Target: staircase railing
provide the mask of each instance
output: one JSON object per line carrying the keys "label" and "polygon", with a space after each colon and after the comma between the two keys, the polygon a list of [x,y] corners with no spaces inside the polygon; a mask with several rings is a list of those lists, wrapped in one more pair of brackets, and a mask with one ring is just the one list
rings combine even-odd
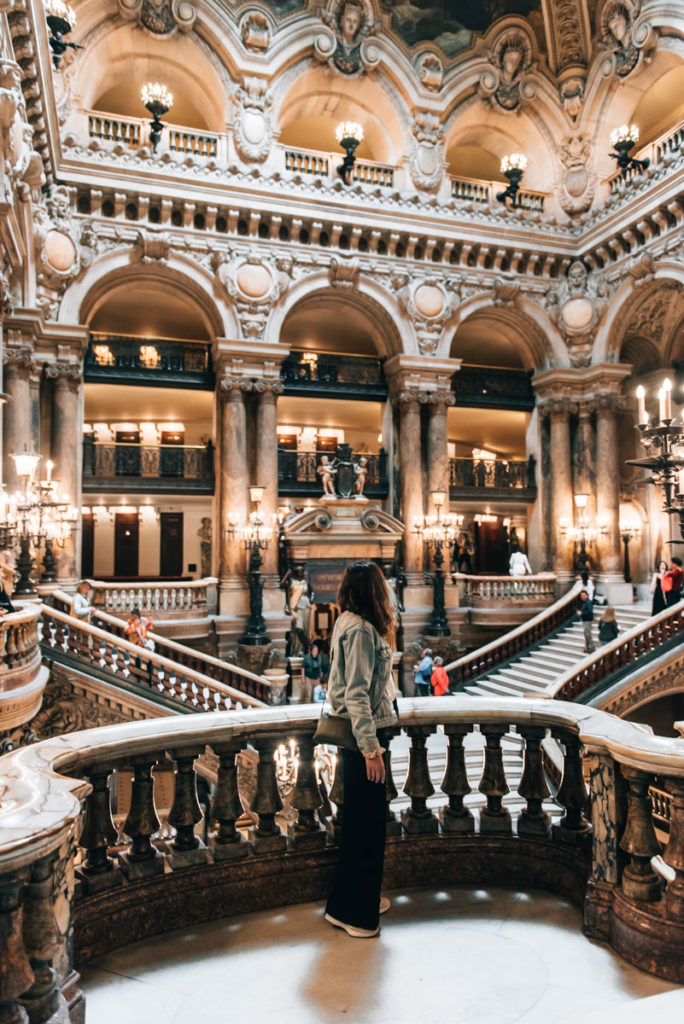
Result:
{"label": "staircase railing", "polygon": [[577,665],[570,668],[560,677],[549,691],[549,695],[561,700],[575,701],[597,685],[606,681],[615,674],[634,664],[646,654],[661,649],[665,643],[684,633],[684,600],[619,635],[617,638],[586,657]]}
{"label": "staircase railing", "polygon": [[69,656],[82,664],[84,670],[93,669],[106,673],[116,684],[136,684],[138,691],[142,688],[154,696],[159,695],[184,709],[202,711],[227,710],[236,707],[264,707],[270,691],[267,684],[255,677],[255,681],[245,680],[243,689],[236,688],[158,653],[132,643],[100,628],[80,621],[65,613],[42,605],[42,642],[43,653]]}
{"label": "staircase railing", "polygon": [[[123,724],[48,739],[0,758],[0,923],[0,963],[9,964],[1,989],[6,1020],[26,1019],[21,1006],[39,1004],[31,1020],[43,1024],[77,968],[114,948],[145,937],[228,914],[322,898],[330,884],[343,791],[339,777],[330,789],[335,815],[326,807],[316,776],[321,754],[312,744],[317,708],[173,717]],[[681,946],[684,917],[684,748],[681,740],[652,736],[629,722],[588,707],[554,701],[447,697],[400,701],[400,726],[409,735],[411,768],[401,785],[410,802],[399,818],[392,803],[396,793],[388,757],[388,828],[394,837],[387,850],[384,879],[388,887],[425,884],[425,863],[432,883],[481,885],[501,879],[523,891],[532,886],[558,892],[583,908],[585,934],[608,943],[628,961],[671,981],[684,982]],[[202,815],[196,799],[195,760],[210,748],[217,767],[216,794],[208,815],[208,844],[194,832]],[[425,805],[433,791],[424,744],[440,726],[450,739],[441,806]],[[470,789],[464,762],[464,739],[476,730],[485,741],[479,814],[463,803]],[[540,743],[548,733],[562,744],[562,779],[556,796],[554,822],[547,812],[548,789],[539,752]],[[108,780],[114,770],[133,776],[123,848],[113,820]],[[657,838],[647,787],[655,779],[671,796],[672,829],[665,850]],[[174,798],[166,821],[176,833],[158,840],[160,785],[153,768],[174,762]],[[515,784],[501,761],[501,740],[512,727],[520,735],[524,758],[523,776]],[[515,785],[523,805],[514,828],[511,811],[501,799]],[[248,830],[240,825],[245,805],[251,808],[256,824]],[[34,979],[31,967],[52,961],[55,973],[43,971]],[[278,816],[287,800],[291,819],[285,831]],[[258,755],[258,778],[254,778],[254,750]],[[64,883],[76,873],[77,887]]]}
{"label": "staircase railing", "polygon": [[216,606],[216,587],[218,580],[212,576],[204,579],[180,581],[161,581],[125,583],[111,582],[89,579],[88,582],[92,590],[92,602],[95,607],[111,612],[130,612],[134,607],[161,615],[170,615],[176,613],[187,613],[198,615],[214,614]]}
{"label": "staircase railing", "polygon": [[460,658],[446,666],[452,688],[463,685],[499,665],[510,660],[547,637],[558,629],[567,621],[578,606],[582,585],[579,581],[561,598],[525,623],[517,627],[490,643]]}
{"label": "staircase railing", "polygon": [[459,604],[475,607],[490,605],[495,601],[529,601],[552,600],[555,595],[556,575],[552,573],[543,573],[518,577],[508,575],[494,576],[479,576],[456,573],[453,578],[459,589]]}
{"label": "staircase railing", "polygon": [[[150,630],[147,635],[154,643],[156,652],[179,665],[200,673],[237,690],[255,697],[260,701],[268,704],[281,702],[273,698],[280,695],[273,680],[163,636]],[[126,639],[126,621],[94,607],[91,616],[92,623],[122,639]],[[71,596],[60,590],[54,590],[50,596],[51,603],[62,612],[71,615]],[[79,622],[74,618],[73,622],[76,626]],[[283,669],[282,678],[286,675]]]}

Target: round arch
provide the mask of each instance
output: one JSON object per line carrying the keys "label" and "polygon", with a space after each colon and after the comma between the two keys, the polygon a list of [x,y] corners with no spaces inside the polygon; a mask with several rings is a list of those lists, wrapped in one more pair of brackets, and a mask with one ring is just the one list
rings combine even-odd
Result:
{"label": "round arch", "polygon": [[[634,326],[634,320],[637,309],[647,320],[646,313],[658,292],[666,291],[670,293],[671,300],[680,304],[684,314],[684,300],[681,287],[684,283],[684,266],[670,259],[659,263],[656,272],[650,280],[639,282],[631,279],[620,286],[612,298],[596,336],[593,352],[593,363],[598,364],[604,362],[615,362],[619,359],[630,328]],[[656,343],[661,359],[665,358],[667,345],[661,346],[660,340],[651,337],[647,340]],[[649,320],[648,325],[652,331],[655,327],[654,322]],[[664,310],[660,309],[657,314],[662,315]],[[681,317],[677,317],[677,323],[681,323]]]}
{"label": "round arch", "polygon": [[318,307],[325,319],[335,315],[338,325],[345,326],[345,317],[349,317],[355,332],[365,329],[378,357],[384,358],[401,353],[418,353],[415,339],[393,296],[362,276],[355,287],[332,287],[327,273],[321,272],[300,281],[288,291],[281,302],[273,311],[266,331],[267,337],[282,340],[284,328],[289,317],[309,314]]}
{"label": "round arch", "polygon": [[[481,363],[483,355],[487,350],[485,343],[487,329],[491,332],[491,344],[488,359],[504,358],[504,362],[489,361],[483,365],[507,366],[511,368],[540,370],[552,366],[569,367],[568,351],[557,328],[536,304],[523,297],[516,298],[514,305],[495,305],[489,295],[478,295],[468,300],[459,307],[456,314],[457,320],[446,330],[439,354],[456,358],[461,357],[469,363],[468,353],[473,355],[472,361]],[[464,344],[460,351],[458,347],[459,333]]]}
{"label": "round arch", "polygon": [[215,280],[196,265],[177,256],[171,257],[166,263],[142,264],[131,261],[130,251],[120,250],[97,259],[76,282],[67,289],[60,307],[59,322],[89,324],[112,292],[124,286],[130,289],[136,286],[153,287],[159,295],[165,295],[184,302],[197,313],[207,338],[240,336],[240,328],[234,313],[226,301],[218,295]]}

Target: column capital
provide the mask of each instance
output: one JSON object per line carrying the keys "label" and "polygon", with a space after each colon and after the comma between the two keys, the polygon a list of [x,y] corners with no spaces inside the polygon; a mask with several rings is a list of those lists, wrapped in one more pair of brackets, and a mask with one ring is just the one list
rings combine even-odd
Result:
{"label": "column capital", "polygon": [[57,385],[76,391],[83,381],[82,369],[80,365],[74,363],[58,362],[47,364],[45,372],[47,378],[55,381]]}
{"label": "column capital", "polygon": [[384,367],[385,376],[388,382],[391,399],[396,405],[415,401],[421,404],[439,404],[452,405],[455,401],[451,386],[452,375],[459,370],[461,365],[461,359],[443,359],[396,355],[386,361]]}
{"label": "column capital", "polygon": [[540,399],[537,404],[538,411],[541,416],[566,416],[577,413],[578,409],[578,404],[571,393],[559,393],[557,394],[549,394]]}
{"label": "column capital", "polygon": [[30,375],[35,373],[37,369],[37,365],[34,359],[34,355],[33,350],[30,345],[14,345],[8,344],[3,351],[3,365],[5,373],[9,372],[27,379]]}
{"label": "column capital", "polygon": [[594,393],[588,396],[584,404],[589,412],[593,411],[604,414],[608,413],[613,414],[625,407],[626,403],[625,396],[618,391],[611,389],[606,389]]}

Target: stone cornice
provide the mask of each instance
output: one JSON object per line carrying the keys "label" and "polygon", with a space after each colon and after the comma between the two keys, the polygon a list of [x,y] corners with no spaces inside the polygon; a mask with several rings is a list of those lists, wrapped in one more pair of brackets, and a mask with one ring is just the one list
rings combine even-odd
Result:
{"label": "stone cornice", "polygon": [[462,360],[433,358],[427,359],[423,356],[397,355],[387,360],[384,365],[385,374],[393,401],[398,403],[416,401],[422,404],[443,403],[451,406],[455,401],[451,386],[451,378],[460,368]]}
{"label": "stone cornice", "polygon": [[615,408],[622,398],[621,391],[622,381],[632,373],[631,364],[619,363],[603,363],[579,369],[553,369],[536,373],[532,378],[532,385],[538,397],[538,407],[541,413],[556,411],[555,407],[561,404],[593,403],[592,408],[598,408],[597,402],[603,407],[607,401]]}
{"label": "stone cornice", "polygon": [[4,319],[3,329],[7,338],[13,336],[31,347],[35,359],[42,362],[61,361],[74,361],[78,362],[82,359],[88,344],[89,332],[87,326],[63,324],[45,320],[42,311],[35,309],[19,308]]}
{"label": "stone cornice", "polygon": [[219,391],[226,396],[234,391],[263,393],[270,392],[277,396],[283,393],[284,387],[280,375],[280,364],[289,355],[289,350],[283,346],[255,342],[233,341],[223,338],[215,340],[212,347],[213,364],[217,375]]}

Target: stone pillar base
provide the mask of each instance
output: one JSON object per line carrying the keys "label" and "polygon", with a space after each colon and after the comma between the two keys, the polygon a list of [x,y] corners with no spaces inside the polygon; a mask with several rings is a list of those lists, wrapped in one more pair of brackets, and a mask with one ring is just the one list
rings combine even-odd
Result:
{"label": "stone pillar base", "polygon": [[511,817],[509,811],[505,808],[498,812],[489,812],[486,808],[480,811],[480,833],[485,834],[499,834],[508,835],[512,833]]}
{"label": "stone pillar base", "polygon": [[444,808],[439,813],[443,832],[454,834],[474,834],[474,819],[472,813],[466,810],[460,814],[451,813],[448,808]]}
{"label": "stone pillar base", "polygon": [[128,853],[121,853],[118,857],[119,864],[123,875],[129,880],[133,880],[152,877],[164,873],[165,867],[165,857],[160,854],[152,858],[140,861],[130,860]]}
{"label": "stone pillar base", "polygon": [[287,827],[287,833],[288,837],[292,842],[295,850],[311,850],[323,848],[326,844],[326,831],[322,828],[311,830],[298,830],[296,822],[288,822]]}
{"label": "stone pillar base", "polygon": [[167,857],[173,870],[181,870],[185,868],[199,865],[203,865],[209,862],[209,851],[201,840],[199,846],[193,849],[180,851],[175,849],[171,846],[168,847]]}
{"label": "stone pillar base", "polygon": [[249,828],[249,839],[253,846],[255,853],[259,854],[264,853],[276,853],[283,852],[287,846],[287,840],[284,834],[280,833],[272,835],[258,836],[256,828]]}
{"label": "stone pillar base", "polygon": [[439,824],[437,819],[434,815],[430,814],[424,817],[415,817],[410,810],[403,810],[401,813],[401,819],[405,833],[422,835],[439,833]]}

